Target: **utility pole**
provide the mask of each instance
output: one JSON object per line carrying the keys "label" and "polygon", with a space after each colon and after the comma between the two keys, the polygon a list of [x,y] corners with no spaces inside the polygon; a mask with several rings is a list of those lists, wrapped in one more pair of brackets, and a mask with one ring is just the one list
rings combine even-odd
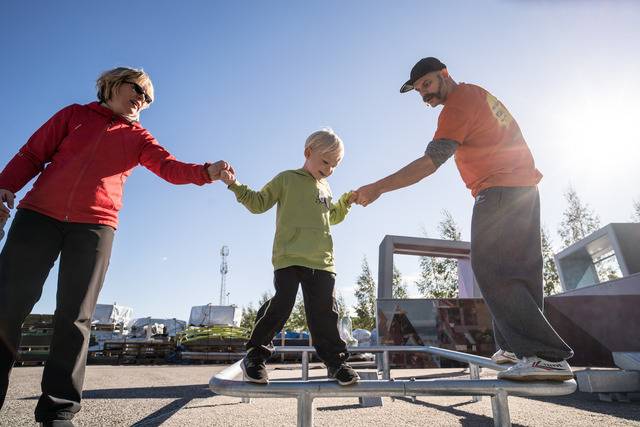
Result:
{"label": "utility pole", "polygon": [[220,253],[222,260],[220,268],[221,278],[219,305],[223,306],[228,304],[228,295],[226,288],[226,276],[228,272],[227,256],[229,255],[229,248],[226,246],[222,246]]}

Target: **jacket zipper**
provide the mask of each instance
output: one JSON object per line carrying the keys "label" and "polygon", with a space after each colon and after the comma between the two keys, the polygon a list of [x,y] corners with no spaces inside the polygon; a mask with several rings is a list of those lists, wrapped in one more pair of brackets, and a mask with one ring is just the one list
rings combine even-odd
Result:
{"label": "jacket zipper", "polygon": [[78,175],[70,192],[67,200],[66,211],[64,219],[65,222],[69,222],[69,217],[71,202],[73,198],[75,192],[80,181],[84,175],[89,165],[93,159],[96,151],[97,147],[106,133],[107,130],[112,126],[116,119],[113,116],[104,128],[102,132],[99,136],[95,141],[91,151],[90,155],[81,171]]}

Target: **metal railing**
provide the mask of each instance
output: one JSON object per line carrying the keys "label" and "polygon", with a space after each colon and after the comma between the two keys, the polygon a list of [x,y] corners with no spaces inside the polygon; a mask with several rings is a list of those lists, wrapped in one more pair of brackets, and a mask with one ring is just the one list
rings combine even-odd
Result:
{"label": "metal railing", "polygon": [[[302,353],[302,381],[273,381],[268,384],[256,384],[234,379],[242,374],[241,360],[212,377],[209,383],[210,389],[219,395],[241,397],[245,403],[248,398],[297,398],[297,427],[311,427],[313,423],[313,399],[320,397],[388,397],[407,396],[411,397],[432,395],[445,396],[491,396],[494,425],[502,427],[511,426],[507,396],[557,396],[571,394],[576,390],[575,380],[560,382],[543,381],[531,382],[519,382],[503,380],[479,379],[479,367],[484,367],[499,371],[507,368],[484,357],[428,346],[377,346],[373,347],[348,348],[349,353],[382,353],[382,380],[374,381],[362,380],[351,386],[341,386],[332,380],[308,380],[309,354],[315,351],[312,347],[275,347],[276,353]],[[469,364],[471,380],[393,380],[390,374],[389,354],[397,352],[427,353]]]}

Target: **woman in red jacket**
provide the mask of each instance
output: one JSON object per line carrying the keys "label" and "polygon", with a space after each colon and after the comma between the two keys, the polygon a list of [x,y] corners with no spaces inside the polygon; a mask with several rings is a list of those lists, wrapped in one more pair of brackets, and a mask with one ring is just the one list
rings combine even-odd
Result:
{"label": "woman in red jacket", "polygon": [[48,359],[43,373],[42,393],[35,410],[36,421],[55,426],[72,425],[71,418],[79,411],[90,330],[90,322],[107,269],[125,181],[135,166],[142,165],[170,183],[203,185],[218,179],[222,170],[233,170],[226,162],[195,164],[180,162],[167,152],[139,122],[139,113],[153,102],[154,90],[149,76],[142,70],[120,67],[103,73],[97,80],[97,102],[84,105],[75,104],[62,109],[37,130],[0,174],[0,222],[6,221],[16,193],[34,177],[38,176],[32,188],[20,202],[0,257],[0,409],[6,394],[10,371],[15,360],[23,322],[40,297],[43,285],[56,259],[60,256],[56,311],[54,317],[54,331]]}

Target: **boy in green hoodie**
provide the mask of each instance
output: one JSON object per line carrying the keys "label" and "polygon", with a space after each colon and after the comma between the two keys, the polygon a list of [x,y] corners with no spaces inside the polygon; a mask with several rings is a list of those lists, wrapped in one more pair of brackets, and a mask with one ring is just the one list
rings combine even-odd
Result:
{"label": "boy in green hoodie", "polygon": [[273,247],[273,257],[275,295],[259,308],[252,333],[247,345],[247,355],[241,365],[247,380],[256,383],[268,383],[268,376],[264,362],[273,354],[272,340],[277,332],[281,331],[291,312],[295,302],[298,286],[302,286],[306,316],[315,349],[327,367],[328,377],[337,380],[340,385],[350,385],[360,380],[358,374],[345,362],[348,357],[347,348],[338,331],[338,315],[334,298],[335,270],[330,226],[341,222],[349,212],[351,193],[344,193],[336,203],[332,202],[331,190],[326,180],[333,172],[343,157],[344,149],[341,139],[330,129],[323,129],[311,134],[306,140],[304,154],[306,159],[302,169],[282,171],[259,191],[254,191],[235,180],[235,171],[231,170],[221,174],[221,179],[249,211],[256,214],[265,212],[277,204],[276,229]]}

